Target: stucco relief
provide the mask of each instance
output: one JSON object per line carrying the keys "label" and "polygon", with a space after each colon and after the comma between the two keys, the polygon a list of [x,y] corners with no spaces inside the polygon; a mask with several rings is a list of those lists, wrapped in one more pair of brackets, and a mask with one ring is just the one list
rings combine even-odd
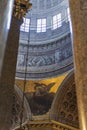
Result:
{"label": "stucco relief", "polygon": [[20,55],[19,53],[18,57],[17,66],[23,66],[24,64],[25,58],[24,60],[24,55],[22,54]]}
{"label": "stucco relief", "polygon": [[[49,76],[57,75],[57,74],[65,72],[65,70],[67,70],[71,68],[72,68],[73,65],[72,60],[72,50],[71,39],[70,34],[67,34],[66,36],[62,38],[51,42],[46,44],[42,44],[32,45],[29,46],[28,55],[28,59],[27,63],[28,71],[32,71],[32,67],[33,69],[34,67],[32,75],[31,73],[30,75],[30,73],[26,76],[35,77],[37,74],[38,71],[38,76],[36,76],[37,77],[40,76],[40,79],[42,74],[42,77],[44,77],[48,75]],[[22,76],[22,74],[24,75],[24,71],[26,64],[26,60],[27,56],[26,51],[27,53],[27,44],[23,44],[21,43],[19,48],[17,64],[17,73],[16,73],[18,77]],[[61,67],[62,71],[60,73],[60,69]],[[43,73],[46,72],[47,72],[47,75]],[[22,71],[23,73],[19,73]]]}
{"label": "stucco relief", "polygon": [[22,98],[23,95],[21,94],[23,94],[21,90],[15,85],[15,89],[12,100],[13,100],[12,109],[12,114],[11,123],[11,127],[12,129],[15,128],[15,127],[20,125],[21,119],[23,123],[24,122],[28,119],[29,119],[33,118],[31,116],[31,111],[28,103],[25,97],[24,100],[23,113],[22,110],[23,96]]}
{"label": "stucco relief", "polygon": [[[69,48],[65,48],[65,50],[61,51],[63,50],[59,49],[55,52],[53,54],[47,55],[48,54],[44,55],[32,56],[28,56],[28,61],[27,66],[31,67],[32,66],[38,66],[36,67],[41,66],[45,66],[50,65],[61,62],[62,61],[70,57],[71,55],[72,57],[72,50],[70,46]],[[25,66],[26,64],[26,53],[25,55],[23,54],[19,54],[18,57],[17,66]]]}

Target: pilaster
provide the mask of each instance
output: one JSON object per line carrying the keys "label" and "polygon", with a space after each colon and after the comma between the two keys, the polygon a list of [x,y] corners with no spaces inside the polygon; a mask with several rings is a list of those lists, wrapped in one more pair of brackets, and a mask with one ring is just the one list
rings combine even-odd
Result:
{"label": "pilaster", "polygon": [[80,128],[82,130],[87,130],[87,4],[86,0],[69,0],[71,15],[72,24],[73,32],[73,38],[74,58],[75,75],[76,87],[78,103],[79,116],[79,120]]}

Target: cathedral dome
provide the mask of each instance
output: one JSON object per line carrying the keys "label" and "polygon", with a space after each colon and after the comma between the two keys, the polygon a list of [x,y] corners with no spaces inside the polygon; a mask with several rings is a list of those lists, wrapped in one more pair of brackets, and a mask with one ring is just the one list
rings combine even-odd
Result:
{"label": "cathedral dome", "polygon": [[25,74],[26,59],[27,55],[27,50],[28,52],[27,72],[27,78],[30,79],[39,79],[53,77],[64,73],[68,71],[73,68],[72,55],[71,35],[70,28],[70,24],[69,9],[68,0],[31,0],[32,6],[32,8],[26,15],[24,19],[23,17],[24,21],[22,25],[21,24],[20,33],[20,42],[18,56],[17,68],[16,77],[19,78],[23,78]]}

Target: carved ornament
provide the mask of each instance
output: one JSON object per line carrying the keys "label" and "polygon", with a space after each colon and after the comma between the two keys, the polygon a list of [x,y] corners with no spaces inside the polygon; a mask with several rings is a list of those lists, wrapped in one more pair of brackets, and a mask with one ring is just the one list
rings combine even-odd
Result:
{"label": "carved ornament", "polygon": [[18,128],[14,130],[23,130],[35,128],[51,128],[61,130],[79,130],[79,129],[72,127],[68,125],[63,124],[52,120],[49,121],[47,120],[43,121],[31,121],[27,122],[24,126],[23,124],[23,128]]}
{"label": "carved ornament", "polygon": [[32,5],[32,4],[28,2],[30,1],[21,0],[15,0],[14,4],[13,15],[14,16],[18,18],[19,19],[20,19],[25,16],[27,12],[28,12]]}

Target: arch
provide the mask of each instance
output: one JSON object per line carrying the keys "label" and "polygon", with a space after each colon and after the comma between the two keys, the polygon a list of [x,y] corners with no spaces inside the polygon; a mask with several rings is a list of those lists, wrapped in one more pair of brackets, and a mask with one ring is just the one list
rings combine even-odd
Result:
{"label": "arch", "polygon": [[72,72],[74,71],[70,72],[59,88],[56,94],[51,107],[50,114],[50,118],[51,120],[55,120],[62,123],[78,128],[79,127],[78,120],[78,116],[77,101],[76,96],[75,85],[74,76],[74,72]]}
{"label": "arch", "polygon": [[[13,128],[20,125],[20,117],[22,109],[21,107],[23,102],[23,94],[20,88],[16,85],[14,85],[15,93],[14,91],[13,99],[12,114],[12,121],[11,119],[12,124],[12,128]],[[24,105],[23,116],[22,123],[26,122],[27,121],[32,119],[32,115],[31,112],[30,107],[26,98],[25,96],[24,98]]]}
{"label": "arch", "polygon": [[[27,119],[31,120],[32,116],[30,107],[28,102],[25,96],[24,98],[24,107],[27,114]],[[19,87],[16,85],[15,84],[15,89],[21,100],[22,102],[23,98],[23,94]]]}

